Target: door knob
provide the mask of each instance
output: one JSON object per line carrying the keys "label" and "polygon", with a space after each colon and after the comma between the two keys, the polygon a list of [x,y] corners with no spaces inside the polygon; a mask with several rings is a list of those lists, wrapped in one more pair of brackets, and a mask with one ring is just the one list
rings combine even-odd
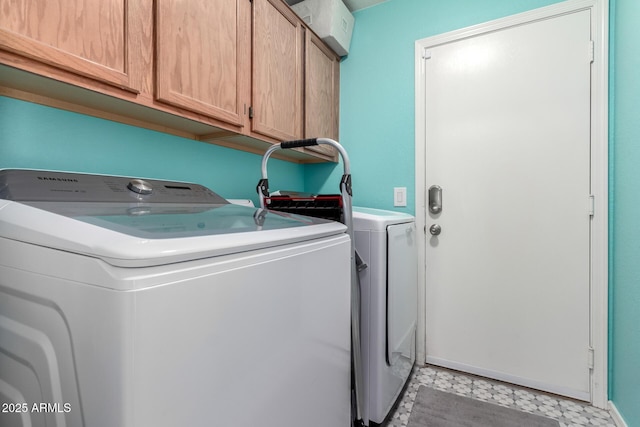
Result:
{"label": "door knob", "polygon": [[436,236],[440,235],[440,234],[442,230],[440,225],[436,224],[432,224],[429,228],[429,233],[430,231],[431,235]]}

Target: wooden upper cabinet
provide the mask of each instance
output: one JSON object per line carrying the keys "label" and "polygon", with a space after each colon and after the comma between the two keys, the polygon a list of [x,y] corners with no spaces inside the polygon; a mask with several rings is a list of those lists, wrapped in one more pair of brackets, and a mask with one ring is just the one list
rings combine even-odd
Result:
{"label": "wooden upper cabinet", "polygon": [[304,29],[297,15],[280,0],[253,0],[252,75],[252,131],[279,140],[289,140],[298,139],[302,137],[303,57]]}
{"label": "wooden upper cabinet", "polygon": [[[325,137],[338,141],[339,125],[339,57],[332,51],[311,31],[307,31],[305,47],[305,127],[304,134],[305,138]],[[306,150],[318,152],[332,156],[338,155],[333,147],[326,145],[319,145],[305,148]]]}
{"label": "wooden upper cabinet", "polygon": [[137,64],[132,61],[141,61],[134,52],[142,37],[141,33],[146,28],[142,24],[141,9],[137,1],[117,0],[0,0],[0,48],[37,61],[41,63],[68,71],[134,92],[139,92],[139,77],[134,74],[140,71]]}
{"label": "wooden upper cabinet", "polygon": [[[0,0],[0,89],[3,94],[176,134],[253,152],[262,152],[273,142],[315,137],[338,138],[339,59],[304,23],[283,0]],[[336,160],[331,147],[323,146],[284,151],[282,157],[298,161]]]}
{"label": "wooden upper cabinet", "polygon": [[[249,31],[248,16],[242,16],[250,10],[243,11],[241,2],[248,3],[247,0],[162,0],[156,2],[156,39],[157,55],[156,98],[160,101],[212,117],[236,126],[243,125],[244,104],[241,99],[243,86],[248,84],[248,65],[243,62],[243,53],[249,54]],[[246,74],[247,84],[242,80]]]}

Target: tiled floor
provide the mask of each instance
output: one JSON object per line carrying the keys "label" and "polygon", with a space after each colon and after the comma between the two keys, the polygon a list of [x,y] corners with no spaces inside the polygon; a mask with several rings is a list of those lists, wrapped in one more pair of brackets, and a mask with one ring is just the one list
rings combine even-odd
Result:
{"label": "tiled floor", "polygon": [[562,427],[606,426],[616,427],[614,422],[607,411],[595,408],[585,403],[537,391],[440,368],[432,366],[416,367],[404,394],[388,424],[387,427],[406,427],[419,385],[423,385],[444,391],[516,409],[535,414],[557,419]]}

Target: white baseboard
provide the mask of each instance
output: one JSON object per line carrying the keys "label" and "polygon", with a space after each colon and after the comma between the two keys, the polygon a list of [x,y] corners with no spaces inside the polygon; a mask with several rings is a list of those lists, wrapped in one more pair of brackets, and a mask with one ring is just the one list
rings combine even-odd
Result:
{"label": "white baseboard", "polygon": [[626,423],[617,409],[615,405],[612,401],[609,401],[609,411],[617,427],[628,427]]}

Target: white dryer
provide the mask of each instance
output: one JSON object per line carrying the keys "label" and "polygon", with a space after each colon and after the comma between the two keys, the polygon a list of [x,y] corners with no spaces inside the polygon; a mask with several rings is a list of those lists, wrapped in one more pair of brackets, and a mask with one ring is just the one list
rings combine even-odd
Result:
{"label": "white dryer", "polygon": [[406,384],[415,362],[415,339],[417,320],[417,240],[414,216],[390,211],[353,207],[353,224],[356,250],[368,267],[360,272],[361,302],[361,342],[365,392],[363,416],[366,425],[378,425],[384,423]]}
{"label": "white dryer", "polygon": [[0,415],[1,426],[65,427],[288,426],[350,426],[350,243],[343,224],[230,204],[204,186],[187,183],[44,171],[0,170],[0,400],[5,410]]}

